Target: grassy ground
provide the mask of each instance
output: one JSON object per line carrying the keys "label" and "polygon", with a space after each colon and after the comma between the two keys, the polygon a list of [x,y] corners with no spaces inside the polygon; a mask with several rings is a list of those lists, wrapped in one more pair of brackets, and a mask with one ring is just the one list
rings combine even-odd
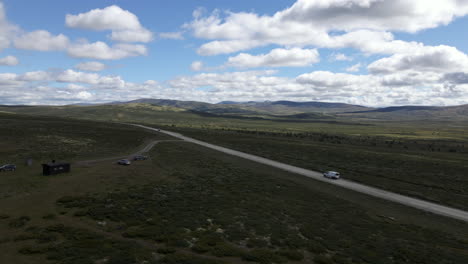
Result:
{"label": "grassy ground", "polygon": [[61,118],[47,117],[36,117],[14,114],[4,114],[0,113],[0,162],[20,163],[23,164],[27,158],[32,158],[37,163],[53,159],[60,160],[72,160],[87,159],[95,157],[100,157],[108,155],[118,155],[123,154],[138,147],[151,139],[165,139],[170,138],[164,135],[152,133],[139,129],[130,126],[98,122],[73,120]]}
{"label": "grassy ground", "polygon": [[236,118],[210,116],[202,113],[195,113],[177,108],[159,107],[146,104],[132,104],[128,105],[75,106],[51,107],[46,106],[32,107],[0,107],[0,111],[34,115],[68,117],[92,120],[141,123],[189,128],[229,129],[277,132],[310,132],[349,135],[382,136],[394,138],[427,139],[468,140],[468,135],[467,131],[468,125],[467,121],[450,121],[450,119],[438,120],[401,121],[395,120],[377,120],[345,116],[328,119],[321,118],[306,120],[270,120],[252,119],[240,116]]}
{"label": "grassy ground", "polygon": [[[32,167],[20,166],[16,172],[0,173],[0,263],[61,263],[65,264],[104,263],[315,263],[468,263],[468,229],[467,224],[366,196],[299,176],[183,142],[161,142],[149,154],[151,159],[123,167],[108,161],[73,168],[71,173],[48,177],[40,176],[39,161],[53,159],[81,160],[132,153],[146,141],[168,137],[128,126],[62,118],[32,117],[20,115],[0,114],[1,159],[20,163],[25,157],[34,157],[35,163]],[[200,139],[293,164],[314,169],[339,169],[345,176],[374,185],[464,208],[466,204],[466,164],[463,127],[455,124],[439,129],[433,124],[425,124],[433,129],[432,133],[408,124],[372,126],[333,124],[297,124],[298,130],[288,128],[286,123],[261,123],[256,129],[253,122],[247,126],[231,121],[231,131],[217,123],[204,129],[188,129],[191,125],[173,126],[169,128]],[[400,172],[411,172],[415,177],[407,178]]]}
{"label": "grassy ground", "polygon": [[[267,120],[254,120],[234,118],[209,117],[177,109],[165,108],[142,104],[113,105],[82,107],[77,106],[55,107],[3,107],[4,111],[32,113],[39,115],[52,115],[111,121],[139,122],[149,124],[166,126],[170,130],[179,130],[201,139],[299,166],[316,170],[340,170],[350,179],[405,194],[461,208],[468,209],[468,145],[467,124],[462,122],[440,121],[395,122],[378,122],[367,120],[319,120],[307,122],[282,122]],[[50,118],[46,120],[42,134],[36,130],[4,129],[2,134],[11,136],[16,142],[7,140],[0,152],[0,159],[3,152],[8,153],[13,146],[16,150],[16,162],[24,162],[26,156],[47,156],[47,159],[68,156],[74,157],[84,149],[88,149],[87,155],[99,154],[99,150],[93,149],[96,145],[92,135],[75,135],[71,139],[69,129],[50,137],[46,128],[57,130],[53,125],[46,124]],[[144,131],[129,128],[114,135],[100,135],[121,142],[124,147],[126,141],[131,144]],[[64,148],[47,155],[47,147],[58,143]],[[28,141],[32,134],[38,137],[33,140],[37,145],[21,145]],[[105,149],[121,146],[106,144]],[[87,130],[94,132],[93,127]],[[35,149],[32,153],[26,152]]]}
{"label": "grassy ground", "polygon": [[[14,114],[0,114],[0,165],[11,163],[18,165],[16,173],[8,172],[0,172],[0,198],[10,196],[37,188],[43,185],[42,169],[40,164],[53,160],[73,162],[79,160],[88,160],[98,157],[112,157],[130,154],[141,148],[149,141],[159,139],[170,139],[166,135],[149,132],[129,126],[116,124],[45,117],[33,117]],[[28,167],[25,162],[30,157],[33,161],[32,166]]]}
{"label": "grassy ground", "polygon": [[401,138],[397,139],[363,136],[350,136],[321,133],[298,134],[284,133],[266,133],[255,131],[249,133],[245,131],[207,130],[172,128],[184,134],[195,138],[301,167],[319,171],[334,170],[340,171],[345,178],[404,194],[468,210],[468,157],[463,143],[444,140],[417,140]]}
{"label": "grassy ground", "polygon": [[41,187],[0,199],[1,217],[0,263],[69,263],[73,264],[92,263],[280,263],[288,262],[305,263],[466,263],[468,257],[467,224],[436,216],[362,195],[254,163],[183,142],[164,142],[157,145],[149,154],[152,159],[124,167],[105,162],[89,167],[76,168],[72,173],[34,179],[41,181]]}

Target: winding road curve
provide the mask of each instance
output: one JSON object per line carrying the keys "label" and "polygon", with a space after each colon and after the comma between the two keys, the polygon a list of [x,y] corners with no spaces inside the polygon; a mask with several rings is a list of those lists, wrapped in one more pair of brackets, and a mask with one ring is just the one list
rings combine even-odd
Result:
{"label": "winding road curve", "polygon": [[320,181],[335,185],[365,194],[401,204],[436,214],[468,222],[468,212],[461,210],[441,205],[418,199],[390,192],[343,179],[337,180],[330,180],[322,176],[322,173],[305,169],[298,167],[275,161],[254,155],[238,151],[215,145],[188,137],[181,135],[183,134],[163,130],[141,125],[133,124],[127,124],[142,128],[159,132],[196,144],[225,153],[277,168]]}
{"label": "winding road curve", "polygon": [[140,155],[141,155],[148,152],[157,144],[161,142],[179,141],[181,140],[156,140],[151,142],[146,145],[140,150],[132,154],[124,156],[109,157],[105,158],[89,160],[78,161],[73,164],[73,165],[78,166],[88,166],[93,164],[96,163],[107,161],[115,161],[122,159],[130,159],[135,156]]}

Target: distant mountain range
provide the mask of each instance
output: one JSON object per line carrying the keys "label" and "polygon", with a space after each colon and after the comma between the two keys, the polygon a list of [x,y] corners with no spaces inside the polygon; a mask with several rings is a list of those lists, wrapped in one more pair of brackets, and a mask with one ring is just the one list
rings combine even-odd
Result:
{"label": "distant mountain range", "polygon": [[105,109],[115,111],[143,111],[147,114],[162,112],[189,112],[198,116],[211,117],[247,118],[252,119],[294,120],[302,121],[324,119],[335,120],[353,119],[366,120],[451,120],[468,121],[468,105],[443,107],[429,106],[396,106],[380,108],[374,108],[351,104],[326,102],[304,102],[284,101],[245,102],[225,101],[215,104],[202,102],[144,98],[125,102],[115,102],[104,104],[78,104],[66,106],[0,106],[0,111],[10,112],[68,116],[70,112],[74,115],[89,114],[97,114]]}
{"label": "distant mountain range", "polygon": [[461,105],[457,106],[440,107],[436,106],[395,106],[375,109],[371,110],[357,111],[337,114],[342,117],[346,116],[356,118],[360,118],[384,120],[455,120],[464,120],[468,121],[468,105]]}
{"label": "distant mountain range", "polygon": [[278,115],[289,115],[305,113],[337,113],[359,111],[367,111],[375,109],[367,107],[342,103],[310,102],[276,101],[271,101],[257,102],[253,101],[247,102],[243,102],[225,101],[215,104],[193,101],[184,101],[160,99],[140,99],[126,102],[116,102],[110,104],[121,104],[142,103],[161,106],[170,106],[194,111],[211,113],[216,114],[255,114]]}

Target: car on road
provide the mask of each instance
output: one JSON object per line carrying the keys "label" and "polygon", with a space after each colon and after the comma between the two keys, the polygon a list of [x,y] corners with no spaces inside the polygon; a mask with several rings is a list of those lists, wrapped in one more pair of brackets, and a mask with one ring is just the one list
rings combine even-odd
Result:
{"label": "car on road", "polygon": [[6,164],[2,166],[0,166],[0,171],[15,171],[16,169],[16,165],[12,164]]}
{"label": "car on road", "polygon": [[136,161],[147,160],[148,158],[147,156],[141,155],[137,155],[133,157],[133,160]]}
{"label": "car on road", "polygon": [[327,171],[323,173],[323,176],[330,179],[336,179],[334,180],[340,179],[340,173],[335,171]]}
{"label": "car on road", "polygon": [[117,164],[122,165],[123,165],[127,166],[131,164],[130,160],[126,159],[122,159],[118,161]]}

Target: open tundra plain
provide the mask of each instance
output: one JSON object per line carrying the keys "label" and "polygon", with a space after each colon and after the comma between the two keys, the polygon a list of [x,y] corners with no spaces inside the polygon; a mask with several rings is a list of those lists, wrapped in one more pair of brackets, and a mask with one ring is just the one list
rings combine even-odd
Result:
{"label": "open tundra plain", "polygon": [[[144,105],[114,105],[111,112],[97,115],[96,110],[111,106],[3,108],[0,115],[1,161],[18,164],[16,172],[0,172],[0,196],[1,263],[295,263],[466,263],[468,259],[468,226],[466,222],[437,215],[349,190],[327,183],[216,151],[160,133],[121,123],[132,122],[180,133],[200,140],[300,167],[318,171],[339,170],[345,179],[463,210],[467,209],[467,161],[464,145],[466,141],[464,122],[383,122],[359,118],[316,118],[279,120],[275,117],[256,119],[244,116],[212,116],[191,111],[175,111]],[[72,163],[71,173],[42,177],[40,164],[53,159]],[[116,165],[117,157],[125,157],[146,150],[149,160],[131,162],[130,166]],[[33,166],[23,165],[26,158],[33,158]]]}

